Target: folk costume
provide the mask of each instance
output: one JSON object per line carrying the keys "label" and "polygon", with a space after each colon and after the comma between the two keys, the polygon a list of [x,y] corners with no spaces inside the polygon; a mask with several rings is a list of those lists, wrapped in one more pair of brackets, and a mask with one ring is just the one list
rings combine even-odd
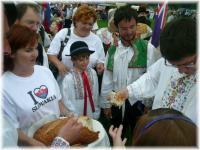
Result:
{"label": "folk costume", "polygon": [[[131,83],[137,79],[146,71],[147,57],[147,42],[143,40],[137,38],[134,42],[132,48],[131,46],[127,47],[124,46],[120,40],[118,43],[118,47],[113,46],[108,50],[108,54],[106,56],[106,60],[105,65],[106,67],[104,72],[101,93],[101,108],[110,108],[111,106],[110,102],[107,99],[109,92],[113,91],[117,91],[120,89],[124,88]],[[123,125],[125,125],[129,124],[130,120],[134,120],[133,115],[132,117],[133,112],[131,111],[136,107],[132,105],[127,101],[127,102],[122,105],[122,108],[120,108],[112,106],[112,122],[115,126],[119,126],[123,121]],[[134,99],[135,102],[143,99]],[[135,105],[142,104],[139,102]],[[130,124],[135,124],[134,121]]]}

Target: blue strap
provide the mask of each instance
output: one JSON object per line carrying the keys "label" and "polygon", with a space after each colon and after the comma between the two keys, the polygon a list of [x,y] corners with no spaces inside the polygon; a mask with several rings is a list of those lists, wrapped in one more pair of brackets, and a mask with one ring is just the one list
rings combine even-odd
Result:
{"label": "blue strap", "polygon": [[141,129],[140,136],[142,136],[147,129],[156,123],[160,121],[167,120],[182,120],[194,125],[195,126],[196,126],[190,119],[184,116],[176,114],[163,114],[165,115],[160,115],[152,119],[151,121],[147,122],[145,126]]}

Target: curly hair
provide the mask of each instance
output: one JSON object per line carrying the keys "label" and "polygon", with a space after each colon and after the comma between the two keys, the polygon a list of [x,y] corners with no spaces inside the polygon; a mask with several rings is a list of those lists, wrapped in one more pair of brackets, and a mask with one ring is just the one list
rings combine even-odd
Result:
{"label": "curly hair", "polygon": [[80,6],[75,13],[72,19],[72,20],[75,27],[76,22],[81,21],[81,22],[85,22],[85,21],[90,19],[93,18],[95,23],[97,18],[96,12],[92,7],[86,6]]}

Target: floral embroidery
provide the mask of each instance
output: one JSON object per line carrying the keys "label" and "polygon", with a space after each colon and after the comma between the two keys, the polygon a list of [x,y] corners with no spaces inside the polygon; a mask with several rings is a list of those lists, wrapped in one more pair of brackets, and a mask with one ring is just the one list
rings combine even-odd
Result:
{"label": "floral embroidery", "polygon": [[162,106],[165,108],[172,108],[177,110],[180,111],[184,108],[184,105],[187,99],[187,97],[191,89],[196,82],[196,75],[186,75],[182,77],[177,79],[177,77],[173,75],[172,75],[170,79],[170,81],[171,81],[168,89],[164,92],[162,100]]}
{"label": "floral embroidery", "polygon": [[[83,100],[84,98],[84,90],[83,83],[81,75],[81,73],[76,71],[73,69],[72,68],[71,72],[73,76],[75,91],[75,98],[76,100],[80,99],[78,100]],[[92,85],[94,85],[94,80],[92,74],[91,68],[87,68],[86,72],[87,72],[89,83],[92,90]],[[90,91],[93,92],[93,90]]]}

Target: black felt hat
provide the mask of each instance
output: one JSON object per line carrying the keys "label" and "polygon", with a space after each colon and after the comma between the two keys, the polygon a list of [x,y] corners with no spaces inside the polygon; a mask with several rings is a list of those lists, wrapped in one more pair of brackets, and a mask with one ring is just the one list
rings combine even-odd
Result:
{"label": "black felt hat", "polygon": [[81,41],[77,41],[73,43],[72,44],[70,48],[70,55],[66,55],[66,56],[70,56],[75,55],[82,53],[87,53],[91,54],[95,51],[89,50],[88,46],[85,42]]}
{"label": "black felt hat", "polygon": [[147,13],[148,13],[150,12],[146,10],[146,7],[139,7],[139,10],[137,12],[138,14],[142,12]]}

